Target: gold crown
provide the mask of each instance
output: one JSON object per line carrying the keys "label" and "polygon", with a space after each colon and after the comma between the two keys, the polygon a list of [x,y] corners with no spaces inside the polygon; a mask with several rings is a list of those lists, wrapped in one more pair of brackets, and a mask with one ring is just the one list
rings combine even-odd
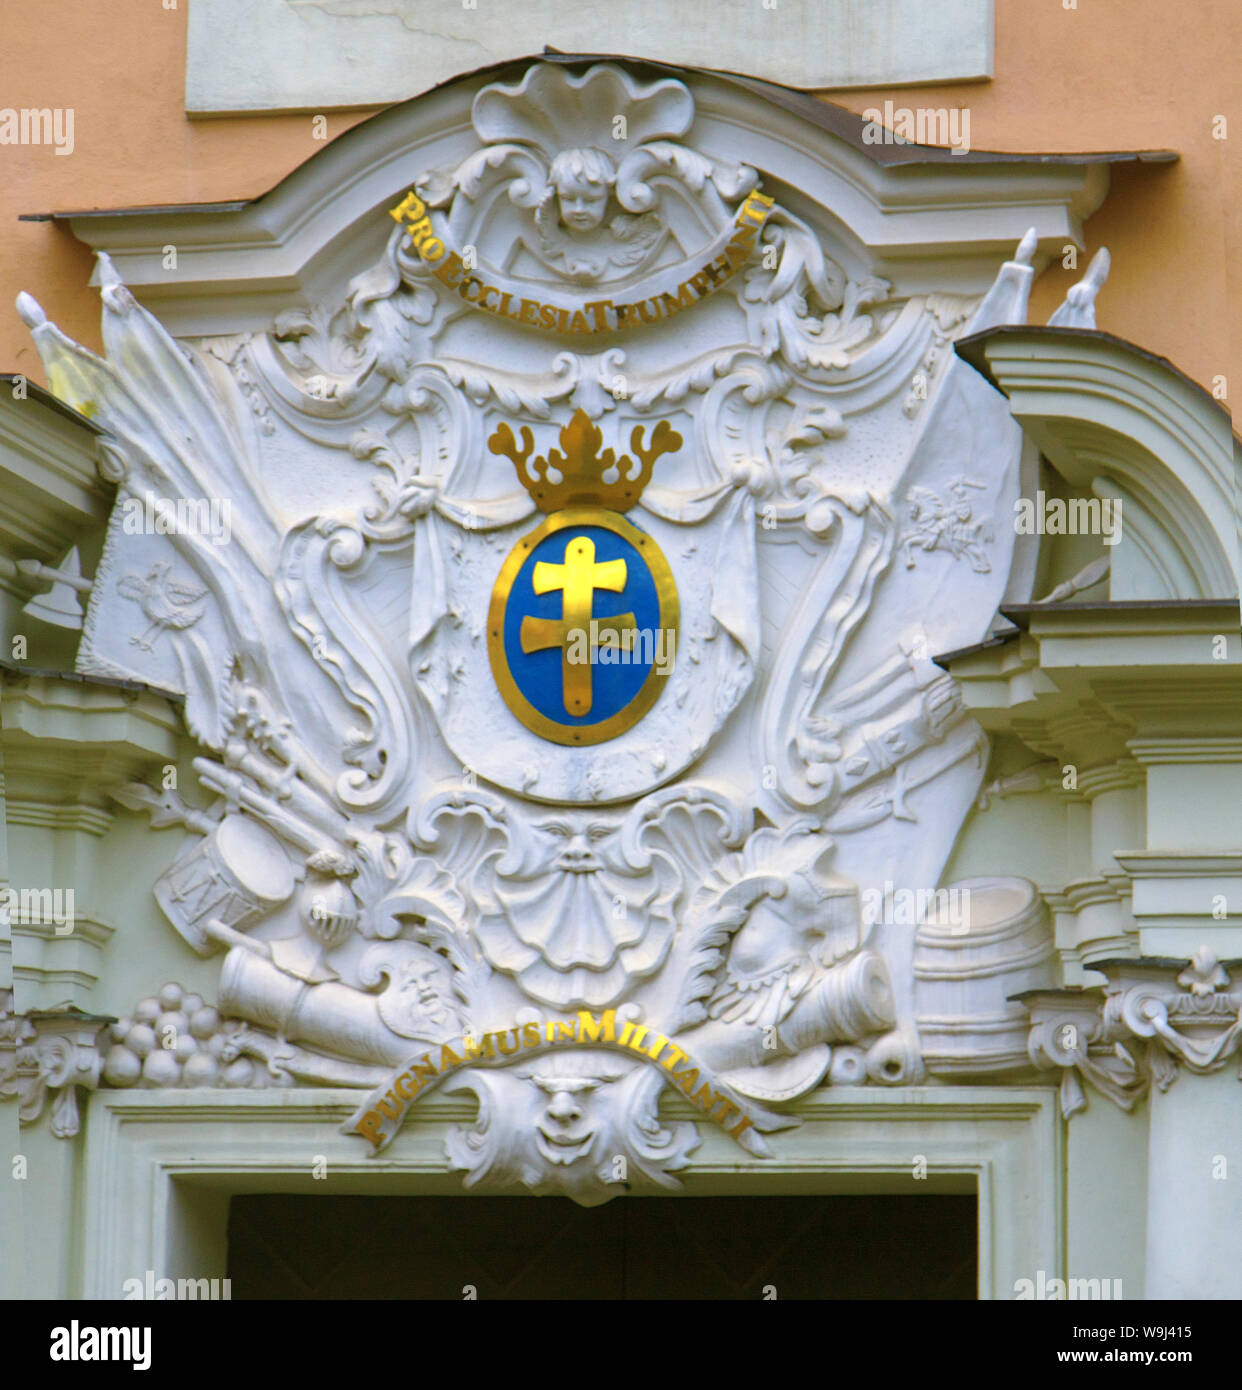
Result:
{"label": "gold crown", "polygon": [[[657,457],[680,450],[683,440],[664,419],[656,423],[649,447],[643,447],[644,426],[638,425],[631,431],[630,446],[639,461],[636,465],[627,454],[617,459],[612,448],[600,452],[603,434],[580,407],[560,432],[559,441],[564,453],[554,449],[531,460],[535,440],[529,427],[522,426],[520,448],[508,423],[500,424],[487,443],[491,452],[511,458],[519,479],[542,512],[551,513],[572,506],[593,505],[624,513],[634,506],[650,478]],[[559,483],[548,478],[549,468],[561,474]],[[604,474],[615,471],[616,478],[608,481]]]}

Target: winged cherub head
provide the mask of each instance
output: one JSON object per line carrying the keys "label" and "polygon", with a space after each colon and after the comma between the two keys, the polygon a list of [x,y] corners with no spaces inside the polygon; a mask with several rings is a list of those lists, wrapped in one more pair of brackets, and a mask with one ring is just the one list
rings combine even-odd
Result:
{"label": "winged cherub head", "polygon": [[584,232],[596,229],[604,219],[612,188],[616,180],[616,168],[609,156],[596,147],[565,149],[555,156],[549,170],[549,183],[557,196],[561,221],[573,231]]}

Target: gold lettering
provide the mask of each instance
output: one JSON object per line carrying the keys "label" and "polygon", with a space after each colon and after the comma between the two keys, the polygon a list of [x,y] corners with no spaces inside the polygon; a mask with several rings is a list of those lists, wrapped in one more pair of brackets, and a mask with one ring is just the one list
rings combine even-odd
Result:
{"label": "gold lettering", "polygon": [[668,1039],[662,1035],[658,1035],[655,1043],[645,1054],[653,1060],[657,1060],[662,1050],[668,1043]]}
{"label": "gold lettering", "polygon": [[411,240],[416,247],[420,247],[422,243],[432,232],[432,224],[429,217],[423,216],[418,221],[408,224],[407,229]]}
{"label": "gold lettering", "polygon": [[558,1034],[557,1041],[575,1040],[575,1026],[572,1022],[558,1021],[557,1026]]}
{"label": "gold lettering", "polygon": [[595,1042],[599,1041],[612,1042],[616,1039],[615,1027],[616,1013],[615,1009],[609,1009],[602,1013],[598,1022],[590,1012],[582,1011],[578,1012],[578,1032],[577,1041],[581,1042],[586,1041]]}
{"label": "gold lettering", "polygon": [[606,331],[609,327],[607,316],[607,310],[613,306],[610,300],[588,302],[584,307],[592,313],[594,320],[594,331]]}
{"label": "gold lettering", "polygon": [[690,281],[679,284],[677,297],[667,292],[663,293],[660,297],[665,314],[671,316],[682,309],[690,307],[695,301],[691,289]]}
{"label": "gold lettering", "polygon": [[535,1047],[539,1045],[540,1041],[538,1024],[534,1022],[527,1022],[522,1026],[523,1030],[523,1045],[527,1047]]}
{"label": "gold lettering", "polygon": [[585,334],[633,328],[672,316],[713,292],[749,258],[758,233],[775,204],[775,198],[755,190],[744,199],[735,216],[734,231],[724,251],[680,283],[673,292],[663,292],[648,300],[615,305],[611,300],[588,301],[580,308],[571,310],[524,297],[511,307],[514,293],[486,284],[476,275],[462,275],[466,268],[459,253],[448,249],[436,234],[431,212],[424,200],[411,190],[389,214],[404,227],[423,261],[448,288],[457,291],[462,299],[480,309],[530,326],[565,334]]}
{"label": "gold lettering", "polygon": [[693,1067],[684,1072],[673,1072],[673,1080],[685,1093],[689,1097],[694,1086],[698,1081],[700,1072],[698,1068]]}
{"label": "gold lettering", "polygon": [[646,1027],[641,1025],[636,1027],[635,1031],[628,1041],[627,1046],[633,1050],[638,1051],[642,1051],[642,1043],[648,1032]]}
{"label": "gold lettering", "polygon": [[434,274],[450,289],[457,289],[461,273],[464,269],[464,264],[456,252],[450,252],[443,262],[435,268]]}
{"label": "gold lettering", "polygon": [[687,1054],[675,1045],[670,1043],[668,1054],[660,1065],[671,1071],[679,1062],[688,1060]]}
{"label": "gold lettering", "polygon": [[448,1044],[443,1044],[440,1061],[440,1071],[443,1072],[454,1066],[460,1065],[461,1060]]}
{"label": "gold lettering", "polygon": [[742,1119],[731,1129],[728,1132],[731,1137],[738,1139],[743,1132],[754,1124],[750,1118],[743,1115]]}
{"label": "gold lettering", "polygon": [[[510,1030],[487,1035],[496,1037],[496,1045],[502,1054],[509,1055],[517,1051],[521,1043],[520,1030],[516,1027]],[[505,1040],[511,1031],[513,1035],[513,1043],[511,1047],[505,1047]]]}
{"label": "gold lettering", "polygon": [[745,262],[749,255],[756,235],[756,229],[752,227],[742,227],[732,238],[725,253],[728,258],[731,269],[735,269]]}
{"label": "gold lettering", "polygon": [[409,218],[417,219],[423,216],[426,211],[425,203],[411,190],[398,206],[390,210],[390,216],[399,223],[404,222]]}
{"label": "gold lettering", "polygon": [[710,1115],[718,1104],[727,1102],[726,1098],[714,1092],[709,1084],[704,1084],[694,1096],[693,1101],[706,1113]]}
{"label": "gold lettering", "polygon": [[420,1086],[422,1081],[434,1079],[438,1074],[436,1066],[431,1061],[430,1054],[424,1054],[422,1058],[414,1063],[413,1070],[414,1078],[420,1080]]}
{"label": "gold lettering", "polygon": [[714,285],[718,285],[730,275],[731,269],[727,253],[723,253],[712,261],[704,268],[705,272],[714,283]]}
{"label": "gold lettering", "polygon": [[421,1083],[409,1084],[415,1082],[412,1074],[407,1071],[396,1078],[393,1089],[398,1097],[404,1100],[413,1100],[421,1088]]}
{"label": "gold lettering", "polygon": [[358,1133],[374,1145],[378,1145],[380,1141],[383,1123],[383,1118],[375,1109],[365,1113],[357,1123],[354,1132]]}

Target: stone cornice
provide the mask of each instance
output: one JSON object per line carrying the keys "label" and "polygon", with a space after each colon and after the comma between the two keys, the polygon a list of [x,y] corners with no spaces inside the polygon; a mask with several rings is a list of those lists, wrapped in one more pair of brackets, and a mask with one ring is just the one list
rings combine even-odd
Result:
{"label": "stone cornice", "polygon": [[181,722],[178,697],[133,683],[84,678],[71,673],[33,672],[0,662],[0,692],[4,713],[2,737],[9,793],[20,797],[15,780],[23,767],[71,768],[79,781],[90,784],[92,767],[100,780],[122,780],[154,761],[173,758]]}
{"label": "stone cornice", "polygon": [[[1198,601],[1011,605],[1001,611],[1023,631],[1020,638],[939,658],[959,683],[965,704],[989,731],[1011,730],[1036,752],[1073,764],[1107,783],[1137,784],[1137,768],[1159,763],[1237,761],[1242,747],[1242,641],[1237,637],[1238,609],[1232,602]],[[1103,771],[1125,766],[1124,774]]]}
{"label": "stone cornice", "polygon": [[24,600],[30,596],[30,584],[14,575],[11,562],[27,558],[53,564],[90,528],[101,526],[107,517],[112,489],[97,475],[97,427],[50,395],[35,383],[21,378],[22,397],[13,395],[18,376],[0,373],[0,485],[6,502],[0,520],[0,586]]}

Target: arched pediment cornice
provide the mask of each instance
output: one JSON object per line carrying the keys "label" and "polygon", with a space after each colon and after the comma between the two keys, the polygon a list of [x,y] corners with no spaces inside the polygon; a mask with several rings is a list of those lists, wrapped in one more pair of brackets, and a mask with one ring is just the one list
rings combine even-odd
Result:
{"label": "arched pediment cornice", "polygon": [[[1107,190],[1109,164],[1119,159],[1172,160],[1171,152],[1077,156],[1000,154],[864,141],[864,119],[840,108],[762,81],[612,59],[636,82],[659,78],[684,82],[694,101],[694,119],[686,142],[708,157],[741,161],[759,170],[765,182],[782,186],[782,199],[903,294],[950,290],[976,295],[990,283],[997,260],[1032,226],[1040,244],[1036,269],[1068,241],[1081,242],[1081,223],[1099,206]],[[378,113],[336,138],[258,199],[217,204],[37,214],[66,222],[93,250],[109,252],[123,280],[175,332],[186,336],[258,328],[292,300],[320,298],[380,255],[393,226],[385,213],[427,169],[453,167],[480,146],[471,122],[472,103],[485,85],[522,78],[536,58],[472,73]],[[596,60],[558,55],[554,61],[583,67]],[[168,268],[170,246],[176,249],[176,269]]]}
{"label": "arched pediment cornice", "polygon": [[1085,328],[1000,326],[958,341],[956,351],[1009,399],[1011,412],[1047,459],[1071,485],[1102,496],[1114,493],[1124,499],[1126,527],[1132,530],[1137,547],[1127,582],[1138,591],[1119,596],[1167,599],[1234,599],[1242,586],[1242,565],[1239,560],[1239,499],[1242,495],[1242,446],[1231,431],[1228,415],[1212,396],[1167,361],[1117,337]]}

